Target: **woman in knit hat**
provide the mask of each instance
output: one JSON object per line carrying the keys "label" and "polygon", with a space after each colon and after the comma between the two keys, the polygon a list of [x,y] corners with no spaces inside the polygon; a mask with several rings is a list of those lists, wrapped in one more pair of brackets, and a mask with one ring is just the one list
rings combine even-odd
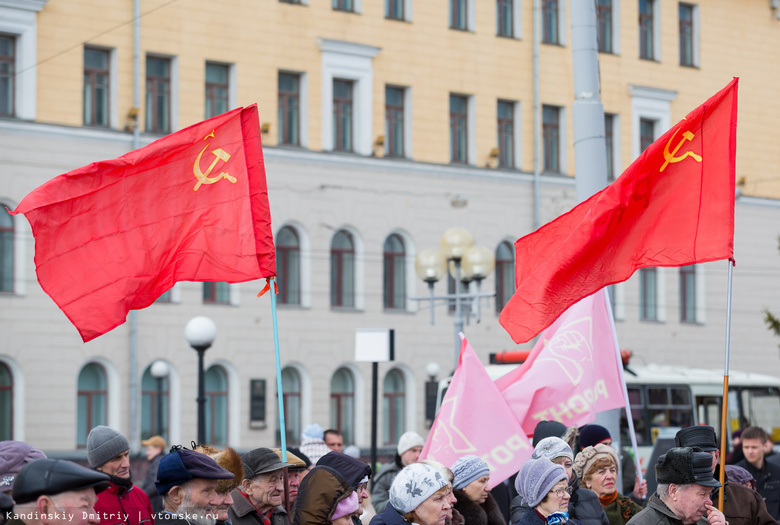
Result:
{"label": "woman in knit hat", "polygon": [[568,513],[571,489],[568,485],[568,477],[563,466],[554,463],[546,458],[531,458],[523,465],[515,481],[515,486],[519,494],[528,505],[528,509],[516,525],[561,525],[567,523],[571,525],[582,525],[579,521],[570,517]]}
{"label": "woman in knit hat", "polygon": [[327,466],[315,466],[300,484],[295,504],[293,518],[293,525],[352,525],[352,516],[359,510],[358,496],[349,486],[339,472]]}
{"label": "woman in knit hat", "polygon": [[448,512],[448,519],[445,525],[465,525],[465,521],[462,515],[454,507],[457,500],[452,491],[452,487],[454,479],[454,475],[452,471],[440,462],[430,459],[420,460],[420,463],[431,466],[438,470],[448,481],[450,486],[450,491],[448,495],[451,507]]}
{"label": "woman in knit hat", "polygon": [[580,486],[592,490],[598,497],[606,515],[611,525],[624,525],[635,515],[642,511],[642,507],[617,491],[617,466],[619,461],[616,451],[609,446],[602,443],[594,446],[585,447],[576,457],[574,463],[574,469],[580,480]]}
{"label": "woman in knit hat", "polygon": [[453,486],[454,495],[457,500],[454,508],[463,516],[466,525],[506,525],[504,518],[495,500],[490,493],[489,477],[489,465],[476,455],[467,455],[460,458],[452,465],[451,469],[454,475]]}
{"label": "woman in knit hat", "polygon": [[448,517],[448,512],[451,508],[450,497],[451,490],[449,482],[439,470],[430,465],[419,463],[413,463],[400,471],[395,478],[389,490],[389,500],[383,513],[377,515],[371,520],[370,525],[446,525]]}
{"label": "woman in knit hat", "polygon": [[[568,478],[568,485],[572,491],[568,506],[569,517],[576,519],[586,525],[608,525],[608,520],[597,496],[591,491],[580,486],[577,474],[573,470],[573,455],[571,447],[561,438],[553,437],[547,437],[538,442],[531,457],[535,459],[546,458],[556,464],[563,466]],[[517,496],[512,502],[511,511],[511,517],[512,523],[517,523],[530,507],[523,501],[521,496]]]}

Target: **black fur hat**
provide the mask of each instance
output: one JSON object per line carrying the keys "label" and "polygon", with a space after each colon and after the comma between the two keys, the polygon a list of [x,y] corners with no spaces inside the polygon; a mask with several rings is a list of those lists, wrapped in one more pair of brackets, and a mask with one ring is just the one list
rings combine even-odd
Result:
{"label": "black fur hat", "polygon": [[720,483],[713,478],[712,465],[712,457],[709,453],[686,447],[676,447],[671,449],[665,454],[659,457],[655,467],[657,482],[661,484],[672,484],[681,485],[693,483],[709,487],[721,487]]}

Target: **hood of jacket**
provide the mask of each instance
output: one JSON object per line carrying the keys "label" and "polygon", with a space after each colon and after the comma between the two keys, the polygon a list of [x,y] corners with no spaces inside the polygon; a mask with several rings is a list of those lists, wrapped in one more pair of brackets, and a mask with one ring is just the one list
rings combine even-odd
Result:
{"label": "hood of jacket", "polygon": [[352,489],[356,490],[360,482],[366,477],[371,478],[372,470],[369,465],[357,459],[337,451],[332,451],[320,458],[317,464],[329,467],[337,471]]}
{"label": "hood of jacket", "polygon": [[331,517],[338,503],[353,491],[339,472],[330,467],[317,465],[305,477],[300,484],[294,510],[293,525],[330,525]]}

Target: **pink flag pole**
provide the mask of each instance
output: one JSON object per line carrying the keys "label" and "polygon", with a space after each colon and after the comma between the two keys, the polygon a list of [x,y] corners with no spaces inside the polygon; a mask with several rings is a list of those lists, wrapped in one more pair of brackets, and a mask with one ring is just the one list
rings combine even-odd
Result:
{"label": "pink flag pole", "polygon": [[630,435],[636,471],[638,473],[640,484],[643,480],[643,478],[639,456],[637,443],[630,402],[627,390],[622,363],[622,359],[618,342],[611,301],[609,299],[610,295],[607,289],[603,295],[609,314],[609,318],[617,360],[618,373],[624,396],[626,414]]}

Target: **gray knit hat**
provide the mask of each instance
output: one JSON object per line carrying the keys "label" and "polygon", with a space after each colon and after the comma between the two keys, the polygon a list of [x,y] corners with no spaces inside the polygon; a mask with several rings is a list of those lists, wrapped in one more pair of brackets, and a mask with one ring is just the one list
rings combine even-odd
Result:
{"label": "gray knit hat", "polygon": [[531,456],[533,459],[546,458],[552,461],[553,460],[560,457],[566,457],[573,461],[574,461],[574,456],[571,447],[564,441],[560,438],[556,437],[547,437],[537,443]]}
{"label": "gray knit hat", "polygon": [[516,479],[515,486],[523,501],[529,509],[536,507],[539,504],[558,482],[569,479],[563,466],[553,463],[548,458],[540,458],[538,459],[529,459],[522,467]]}
{"label": "gray knit hat", "polygon": [[89,465],[92,469],[99,467],[130,448],[129,443],[126,437],[120,433],[108,427],[100,425],[93,428],[90,432],[87,438],[87,456]]}
{"label": "gray knit hat", "polygon": [[412,511],[439,490],[449,485],[449,481],[435,468],[429,465],[420,463],[413,463],[404,468],[398,473],[389,490],[389,504],[402,515]]}
{"label": "gray knit hat", "polygon": [[475,455],[468,455],[460,457],[453,465],[451,469],[454,475],[453,488],[458,489],[464,488],[474,481],[483,476],[489,476],[489,467],[487,463],[479,457]]}

